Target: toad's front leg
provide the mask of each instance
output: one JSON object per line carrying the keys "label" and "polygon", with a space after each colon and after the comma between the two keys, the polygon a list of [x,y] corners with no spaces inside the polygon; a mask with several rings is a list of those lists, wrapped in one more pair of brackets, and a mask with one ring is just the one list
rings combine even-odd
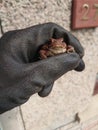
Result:
{"label": "toad's front leg", "polygon": [[40,55],[40,59],[46,59],[47,57],[47,51],[45,50],[40,50],[39,55]]}

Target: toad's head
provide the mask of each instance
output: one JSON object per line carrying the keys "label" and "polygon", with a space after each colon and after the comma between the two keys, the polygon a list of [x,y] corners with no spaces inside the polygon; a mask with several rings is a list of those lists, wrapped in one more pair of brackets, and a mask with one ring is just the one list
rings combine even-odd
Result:
{"label": "toad's head", "polygon": [[63,38],[56,39],[52,38],[51,37],[51,41],[49,45],[49,49],[52,53],[57,54],[66,52],[67,48],[67,47],[66,43],[65,43]]}

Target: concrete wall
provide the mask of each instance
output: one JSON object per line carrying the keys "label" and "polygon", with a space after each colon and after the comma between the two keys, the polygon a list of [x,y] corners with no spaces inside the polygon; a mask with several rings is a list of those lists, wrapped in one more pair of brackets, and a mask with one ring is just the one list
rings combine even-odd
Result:
{"label": "concrete wall", "polygon": [[32,128],[35,130],[52,130],[65,123],[65,118],[71,116],[80,111],[83,111],[88,105],[91,99],[95,82],[96,76],[97,71],[98,73],[98,67],[97,63],[98,59],[98,28],[87,29],[83,29],[76,31],[72,31],[70,28],[71,5],[72,5],[71,0],[17,0],[4,0],[4,1],[1,8],[0,9],[0,15],[3,21],[3,25],[4,31],[8,31],[8,30],[24,28],[30,26],[41,23],[50,22],[54,22],[62,26],[66,29],[70,31],[78,38],[85,49],[85,55],[84,60],[86,64],[86,68],[83,72],[79,73],[74,71],[70,72],[69,72],[56,81],[52,92],[47,98],[40,98],[37,94],[32,96],[28,102],[21,106],[22,116],[23,114],[23,119],[25,123],[25,128],[28,130],[32,130]]}

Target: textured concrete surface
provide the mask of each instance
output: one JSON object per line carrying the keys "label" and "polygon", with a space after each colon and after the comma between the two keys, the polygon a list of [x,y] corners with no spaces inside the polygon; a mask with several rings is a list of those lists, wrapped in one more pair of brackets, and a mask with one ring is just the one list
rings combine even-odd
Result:
{"label": "textured concrete surface", "polygon": [[1,115],[0,116],[0,122],[3,128],[3,130],[24,130],[24,128],[21,116],[19,109],[20,108],[16,108],[11,111],[5,113]]}
{"label": "textured concrete surface", "polygon": [[3,23],[3,27],[5,32],[9,30],[23,28],[37,24],[52,21],[50,22],[55,22],[70,31],[78,38],[85,49],[85,55],[84,60],[86,64],[86,70],[81,73],[80,73],[73,71],[68,73],[57,80],[54,86],[52,93],[46,98],[41,98],[36,95],[32,96],[28,102],[21,106],[23,115],[23,119],[25,123],[25,126],[27,130],[32,130],[32,128],[35,130],[50,130],[54,129],[58,127],[65,122],[66,118],[75,114],[75,113],[83,111],[89,104],[91,100],[92,95],[95,82],[96,74],[98,70],[98,67],[96,61],[98,61],[98,28],[90,29],[84,29],[76,31],[72,31],[70,28],[71,5],[71,0],[55,0],[57,1],[51,0],[50,1],[44,0],[14,0],[16,1],[10,0],[4,0],[0,9],[0,16],[2,19]]}
{"label": "textured concrete surface", "polygon": [[93,97],[91,102],[89,106],[83,111],[80,113],[79,112],[80,121],[81,123],[85,122],[90,119],[92,119],[92,118],[97,116],[98,118],[98,93],[97,95]]}
{"label": "textured concrete surface", "polygon": [[61,126],[57,129],[55,130],[98,130],[98,95],[97,95],[92,98],[92,102],[90,104],[85,110],[78,114],[79,119],[80,117],[80,122],[74,121],[66,125]]}

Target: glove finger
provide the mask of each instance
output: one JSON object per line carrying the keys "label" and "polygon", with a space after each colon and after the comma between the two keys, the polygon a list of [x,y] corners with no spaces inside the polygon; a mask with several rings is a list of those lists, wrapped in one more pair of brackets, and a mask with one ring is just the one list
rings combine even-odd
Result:
{"label": "glove finger", "polygon": [[63,37],[65,42],[70,45],[72,45],[77,53],[78,53],[81,59],[84,55],[84,49],[77,38],[69,32],[60,26],[59,25],[55,25],[54,27],[54,31],[53,35],[54,33],[53,37],[56,38],[58,38]]}
{"label": "glove finger", "polygon": [[85,69],[85,65],[83,60],[81,59],[79,64],[75,69],[76,71],[80,71],[79,72],[84,70]]}
{"label": "glove finger", "polygon": [[34,84],[38,86],[47,86],[45,85],[50,84],[52,83],[61,76],[67,72],[72,70],[74,69],[79,65],[80,59],[79,55],[76,53],[72,53],[68,54],[62,54],[52,57],[42,60],[32,63],[28,64],[26,64],[24,68],[23,68],[25,72],[27,79],[29,79],[29,81],[30,81]]}
{"label": "glove finger", "polygon": [[[54,30],[54,37],[57,38],[63,37],[66,43],[73,46],[77,54],[78,53],[80,57],[81,58],[84,56],[84,49],[80,43],[78,39],[69,32],[63,28],[58,25],[54,25],[57,26],[55,30],[54,28],[55,32]],[[78,71],[80,71],[84,70],[85,66],[85,64],[82,59],[81,60],[81,61],[79,65],[76,69]]]}
{"label": "glove finger", "polygon": [[38,94],[40,97],[45,97],[49,95],[52,90],[53,86],[54,83],[50,85],[48,85],[44,87],[43,88]]}

